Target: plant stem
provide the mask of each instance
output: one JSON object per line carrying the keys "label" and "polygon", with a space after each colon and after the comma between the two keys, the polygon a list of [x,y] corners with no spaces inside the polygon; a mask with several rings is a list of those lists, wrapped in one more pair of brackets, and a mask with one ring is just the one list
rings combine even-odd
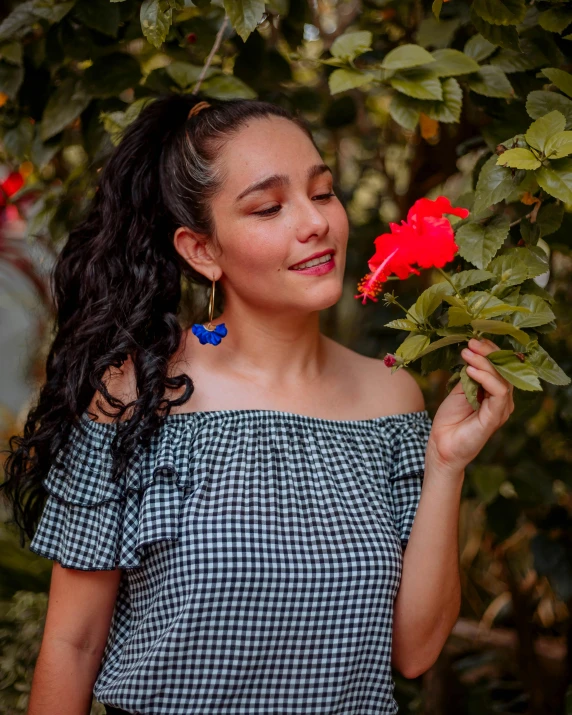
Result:
{"label": "plant stem", "polygon": [[463,300],[463,298],[452,281],[449,276],[442,268],[436,267],[437,269],[451,285],[453,288],[456,294],[459,299]]}
{"label": "plant stem", "polygon": [[228,16],[226,14],[217,34],[214,43],[203,67],[196,83],[192,91],[192,94],[196,94],[199,90],[200,86],[206,75],[214,56],[219,48],[221,44],[224,33],[229,20]]}

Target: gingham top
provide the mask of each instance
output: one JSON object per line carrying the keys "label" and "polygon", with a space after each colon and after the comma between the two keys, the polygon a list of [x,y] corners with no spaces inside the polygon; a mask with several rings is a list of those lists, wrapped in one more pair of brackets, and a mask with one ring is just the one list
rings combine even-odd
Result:
{"label": "gingham top", "polygon": [[116,424],[91,421],[84,413],[56,457],[44,482],[49,496],[29,549],[68,568],[87,570],[123,569],[107,643],[93,690],[96,700],[141,715],[367,715],[397,714],[391,667],[393,602],[400,583],[403,555],[420,497],[427,441],[432,423],[427,410],[354,421],[328,419],[272,410],[246,409],[171,414],[146,449],[138,448],[118,484],[110,481],[110,444]]}

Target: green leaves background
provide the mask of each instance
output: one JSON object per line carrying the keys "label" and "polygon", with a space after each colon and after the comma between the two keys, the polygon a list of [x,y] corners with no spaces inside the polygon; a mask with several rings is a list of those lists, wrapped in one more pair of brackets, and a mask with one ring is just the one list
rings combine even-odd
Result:
{"label": "green leaves background", "polygon": [[[200,88],[209,97],[261,97],[295,110],[309,123],[322,155],[335,172],[338,192],[351,223],[342,300],[324,312],[324,331],[365,355],[380,357],[390,351],[416,370],[431,409],[438,406],[446,389],[460,379],[475,410],[477,385],[468,375],[458,353],[472,333],[491,337],[501,349],[488,359],[515,385],[516,412],[467,470],[462,514],[478,526],[461,532],[466,589],[463,614],[478,620],[497,613],[495,624],[512,628],[519,609],[499,608],[497,599],[504,597],[498,553],[513,553],[525,534],[538,531],[535,550],[522,547],[515,572],[532,562],[540,580],[523,612],[534,614],[522,628],[528,646],[540,632],[570,642],[569,617],[557,615],[572,596],[572,565],[562,536],[570,527],[572,396],[570,391],[572,316],[572,164],[572,10],[568,2],[509,0],[364,0],[360,2],[289,0],[7,0],[0,28],[0,154],[4,165],[27,172],[26,194],[34,197],[24,244],[55,252],[91,198],[98,170],[142,107],[162,92],[192,92],[220,32],[221,40]],[[364,307],[352,297],[373,249],[372,239],[404,217],[416,198],[443,195],[472,211],[468,219],[453,223],[459,252],[445,273],[434,270],[387,287],[387,303]],[[530,691],[529,672],[539,672],[538,663],[530,664],[519,681],[485,653],[480,661],[472,645],[447,673],[447,686],[420,694],[421,683],[396,681],[400,710],[414,712],[442,691],[448,700],[434,705],[436,711],[520,713],[532,696],[542,712],[552,712],[556,687],[547,679],[545,699]],[[185,283],[181,319],[188,321],[201,295]],[[10,693],[11,687],[0,690],[0,710],[12,711],[25,689]],[[1,245],[0,255],[5,264],[14,245]],[[481,667],[476,677],[469,662]]]}

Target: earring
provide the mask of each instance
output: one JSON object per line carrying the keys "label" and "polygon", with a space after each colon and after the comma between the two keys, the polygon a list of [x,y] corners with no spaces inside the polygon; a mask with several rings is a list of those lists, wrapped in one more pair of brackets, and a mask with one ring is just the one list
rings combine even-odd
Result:
{"label": "earring", "polygon": [[227,329],[224,323],[222,323],[216,326],[212,325],[214,306],[215,279],[213,277],[209,305],[209,321],[205,325],[198,323],[192,325],[192,333],[197,336],[201,344],[205,344],[209,343],[217,346],[221,341],[223,337],[227,335]]}

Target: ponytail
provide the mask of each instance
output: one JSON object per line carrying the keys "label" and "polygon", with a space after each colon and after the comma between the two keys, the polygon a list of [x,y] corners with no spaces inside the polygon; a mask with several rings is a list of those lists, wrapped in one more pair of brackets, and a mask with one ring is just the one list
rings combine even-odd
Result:
{"label": "ponytail", "polygon": [[[12,522],[20,529],[20,544],[24,546],[24,534],[32,539],[47,495],[42,483],[57,452],[98,391],[114,411],[97,406],[119,425],[110,448],[113,456],[112,479],[116,482],[139,442],[146,446],[173,406],[185,405],[195,389],[189,374],[169,375],[170,358],[180,349],[183,330],[177,317],[181,306],[182,278],[208,286],[209,279],[194,270],[175,250],[172,236],[177,228],[184,225],[216,242],[216,230],[209,203],[221,186],[221,173],[216,160],[222,146],[250,118],[278,115],[295,121],[311,138],[310,131],[302,121],[283,108],[257,100],[209,100],[210,106],[190,117],[190,110],[205,98],[199,95],[169,95],[150,100],[126,131],[103,170],[86,216],[71,232],[56,261],[51,283],[56,307],[55,336],[46,360],[46,378],[36,403],[27,415],[22,436],[11,436],[5,467],[6,480],[0,486],[12,510]],[[137,397],[125,404],[109,392],[104,378],[129,360],[133,363]],[[165,391],[185,388],[182,395],[172,400],[165,398]],[[129,419],[122,419],[128,409]]]}

